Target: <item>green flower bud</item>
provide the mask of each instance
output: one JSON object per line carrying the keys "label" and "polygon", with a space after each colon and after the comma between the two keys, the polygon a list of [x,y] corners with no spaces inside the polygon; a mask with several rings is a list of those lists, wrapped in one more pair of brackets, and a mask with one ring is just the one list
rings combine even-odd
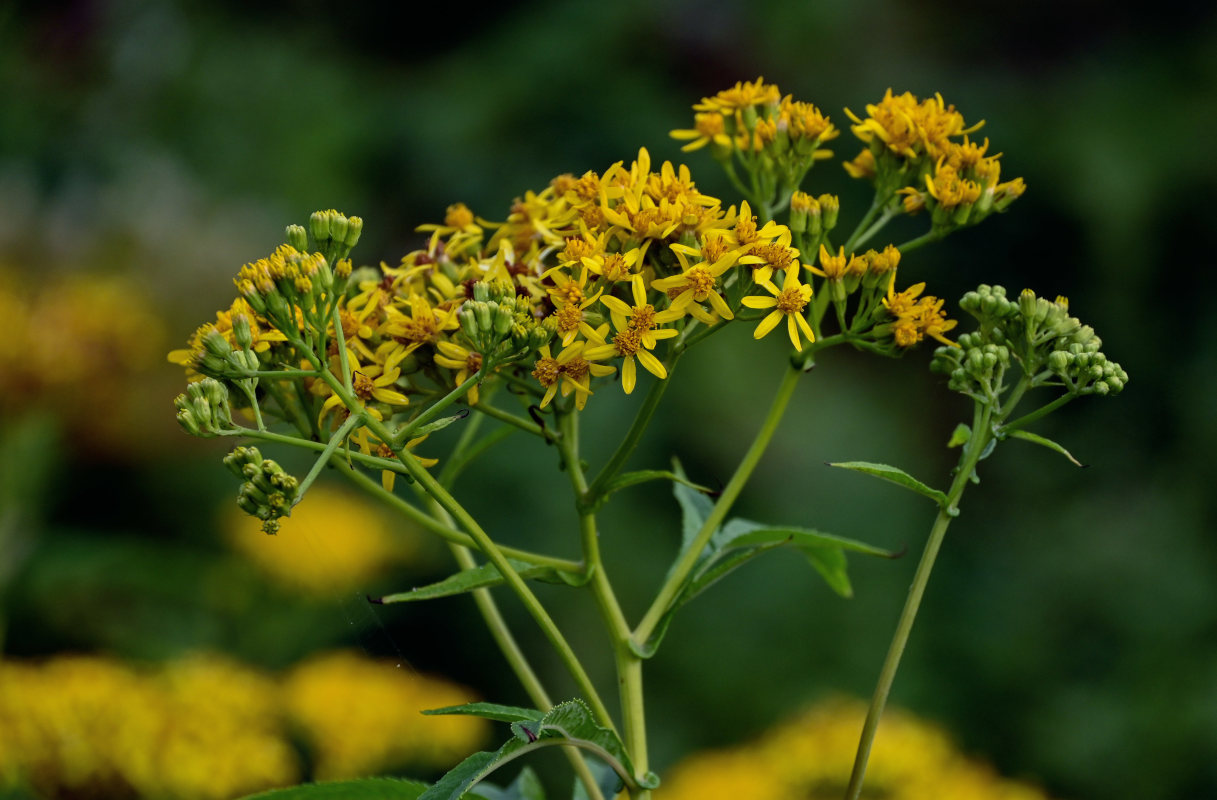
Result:
{"label": "green flower bud", "polygon": [[821,213],[821,222],[823,231],[830,231],[836,226],[839,214],[840,202],[838,197],[830,194],[822,194],[817,199]]}
{"label": "green flower bud", "polygon": [[510,306],[500,304],[496,306],[493,323],[493,332],[499,337],[507,335],[511,328],[513,321],[513,314]]}
{"label": "green flower bud", "polygon": [[192,411],[188,408],[182,408],[177,411],[176,418],[181,427],[190,435],[198,437],[206,437]]}
{"label": "green flower bud", "polygon": [[473,284],[473,300],[484,303],[490,299],[489,285],[485,282],[479,281]]}
{"label": "green flower bud", "polygon": [[1029,321],[1033,319],[1037,310],[1037,299],[1034,293],[1031,289],[1024,289],[1020,294],[1018,302],[1020,311],[1023,317]]}
{"label": "green flower bud", "polygon": [[329,216],[328,225],[330,238],[338,243],[346,244],[345,243],[349,228],[349,219],[344,215],[335,211],[330,211]]}
{"label": "green flower bud", "polygon": [[493,328],[493,323],[492,310],[488,302],[482,301],[475,301],[473,304],[473,309],[478,325],[479,330],[483,332],[490,332]]}
{"label": "green flower bud", "polygon": [[348,226],[344,242],[348,249],[355,247],[360,238],[363,226],[363,221],[360,217],[352,216],[347,219]]}
{"label": "green flower bud", "polygon": [[305,252],[308,250],[308,243],[307,232],[303,226],[293,224],[286,227],[286,239],[288,244],[298,251]]}
{"label": "green flower bud", "polygon": [[1048,364],[1050,369],[1056,373],[1062,373],[1068,368],[1072,361],[1072,354],[1061,350],[1055,350],[1048,355]]}
{"label": "green flower bud", "polygon": [[328,213],[323,211],[315,211],[310,216],[310,231],[313,238],[319,245],[326,241],[330,238],[330,218]]}

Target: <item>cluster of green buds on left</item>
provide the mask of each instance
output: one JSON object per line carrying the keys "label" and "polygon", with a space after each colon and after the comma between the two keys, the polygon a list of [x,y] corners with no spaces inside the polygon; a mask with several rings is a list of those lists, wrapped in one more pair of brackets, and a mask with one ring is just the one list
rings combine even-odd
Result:
{"label": "cluster of green buds on left", "polygon": [[177,410],[177,420],[184,430],[191,435],[206,438],[215,437],[233,428],[233,422],[228,401],[228,393],[223,384],[212,378],[205,379],[189,384],[186,392],[177,396],[174,403]]}
{"label": "cluster of green buds on left", "polygon": [[552,329],[536,322],[527,303],[519,303],[511,287],[482,281],[472,284],[472,299],[462,304],[458,317],[462,333],[476,352],[481,354],[486,363],[500,364],[536,350],[548,342],[553,336]]}
{"label": "cluster of green buds on left", "polygon": [[263,531],[269,534],[276,534],[280,527],[279,518],[289,516],[299,494],[300,483],[295,477],[285,472],[277,462],[264,458],[256,447],[237,447],[224,458],[224,463],[234,475],[243,480],[237,496],[237,504],[245,512],[261,520]]}

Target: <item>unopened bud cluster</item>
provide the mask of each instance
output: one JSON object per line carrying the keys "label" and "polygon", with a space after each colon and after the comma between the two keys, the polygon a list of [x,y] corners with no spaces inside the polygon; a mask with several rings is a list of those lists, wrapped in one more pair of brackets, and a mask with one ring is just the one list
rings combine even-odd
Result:
{"label": "unopened bud cluster", "polygon": [[[314,246],[333,264],[347,257],[360,238],[363,226],[363,220],[356,216],[348,217],[338,211],[331,209],[326,211],[317,211],[310,216],[308,233],[312,236]],[[304,229],[299,226],[289,226],[288,231],[289,242],[299,250],[304,250],[297,242],[303,243]]]}
{"label": "unopened bud cluster", "polygon": [[984,393],[984,386],[998,392],[1001,375],[1014,358],[1024,373],[1032,378],[1032,385],[1061,385],[1071,394],[1114,394],[1122,390],[1129,377],[1119,364],[1109,360],[1101,351],[1102,342],[1091,327],[1069,315],[1067,300],[1058,297],[1054,302],[1038,297],[1030,290],[1024,290],[1016,300],[1008,299],[1004,287],[981,285],[978,289],[967,293],[960,302],[962,308],[978,319],[979,331],[958,337],[959,348],[938,348],[932,365],[935,370],[949,375],[951,389],[967,393]]}
{"label": "unopened bud cluster", "polygon": [[178,395],[175,402],[177,420],[186,432],[192,435],[204,438],[210,438],[232,428],[232,420],[229,406],[227,389],[218,381],[212,378],[206,378],[188,385],[186,393]]}
{"label": "unopened bud cluster", "polygon": [[279,518],[289,515],[296,500],[299,488],[298,480],[286,472],[275,461],[264,458],[256,447],[237,447],[224,458],[224,463],[232,473],[243,481],[238,491],[237,504],[245,512],[261,520],[264,533],[273,534],[279,530]]}
{"label": "unopened bud cluster", "polygon": [[462,304],[458,317],[461,331],[476,351],[485,357],[497,360],[514,357],[541,347],[552,338],[552,330],[536,323],[528,302],[518,302],[512,287],[504,287],[497,284],[480,281],[472,284],[472,298]]}

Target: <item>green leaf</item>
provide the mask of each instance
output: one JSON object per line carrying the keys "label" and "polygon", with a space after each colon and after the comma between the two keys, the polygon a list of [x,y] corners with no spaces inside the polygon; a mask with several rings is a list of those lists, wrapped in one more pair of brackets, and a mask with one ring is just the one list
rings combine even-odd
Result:
{"label": "green leaf", "polygon": [[605,503],[610,495],[622,489],[645,482],[656,480],[669,480],[702,494],[712,492],[710,488],[689,481],[683,473],[661,470],[639,470],[621,474],[607,484],[594,503],[593,510],[597,509]]}
{"label": "green leaf", "polygon": [[954,430],[947,444],[947,448],[953,448],[961,446],[967,443],[971,436],[971,429],[969,425],[960,422]]}
{"label": "green leaf", "polygon": [[1078,461],[1068,450],[1058,443],[1045,437],[1023,430],[1015,430],[1008,433],[1009,437],[1021,439],[1045,447],[1054,451],[1065,457],[1077,467],[1084,468],[1086,465]]}
{"label": "green leaf", "polygon": [[425,715],[469,715],[502,722],[518,722],[539,720],[544,717],[544,712],[534,709],[510,706],[485,702],[475,702],[461,705],[425,710],[421,713]]}
{"label": "green leaf", "polygon": [[798,548],[808,559],[811,564],[821,575],[832,589],[842,597],[849,598],[853,596],[852,587],[847,572],[847,563],[844,551],[839,546],[809,545]]}
{"label": "green leaf", "polygon": [[854,462],[830,462],[829,466],[843,468],[868,474],[896,484],[922,495],[932,500],[941,507],[945,507],[947,503],[947,496],[939,490],[932,488],[909,475],[904,471],[890,465],[856,461]]}
{"label": "green leaf", "polygon": [[[484,800],[545,800],[544,789],[535,771],[530,766],[524,766],[516,778],[506,789],[491,786],[485,782],[479,785],[477,792]],[[466,800],[471,796],[466,794]]]}
{"label": "green leaf", "polygon": [[[594,760],[589,762],[588,766],[602,797],[607,798],[614,798],[624,789],[624,783],[614,770],[607,764],[600,761]],[[586,788],[580,779],[576,776],[572,793],[572,800],[591,800]]]}
{"label": "green leaf", "polygon": [[898,558],[902,553],[881,548],[848,538],[801,527],[769,525],[735,517],[726,524],[719,535],[716,549],[722,549],[788,542],[797,548],[808,546],[834,546],[851,551],[886,558]]}
{"label": "green leaf", "polygon": [[679,480],[673,487],[674,495],[682,511],[682,543],[672,568],[691,546],[702,526],[712,511],[714,504],[706,495],[692,489],[687,484],[687,477],[679,460],[673,457],[673,472]]}
{"label": "green leaf", "polygon": [[273,790],[249,796],[243,800],[417,800],[428,788],[426,784],[416,781],[387,778],[367,778],[363,779],[306,784]]}
{"label": "green leaf", "polygon": [[652,772],[640,779],[635,778],[632,765],[621,740],[614,732],[597,724],[586,704],[577,699],[556,705],[539,719],[512,722],[513,737],[495,751],[485,751],[474,754],[464,760],[420,796],[420,800],[458,800],[475,784],[485,778],[501,765],[534,750],[549,746],[569,745],[587,750],[611,766],[631,788],[653,788],[658,785],[658,779]]}
{"label": "green leaf", "polygon": [[466,418],[469,414],[469,410],[462,410],[462,412],[452,416],[441,418],[426,424],[409,433],[411,439],[424,436],[447,427],[457,421]]}
{"label": "green leaf", "polygon": [[[403,592],[391,594],[380,598],[379,603],[386,604],[426,600],[462,594],[481,588],[489,588],[503,584],[505,580],[494,564],[487,563],[471,569],[464,570],[436,583]],[[551,567],[537,565],[509,558],[510,565],[525,579],[534,579],[550,583],[570,583],[561,572]]]}

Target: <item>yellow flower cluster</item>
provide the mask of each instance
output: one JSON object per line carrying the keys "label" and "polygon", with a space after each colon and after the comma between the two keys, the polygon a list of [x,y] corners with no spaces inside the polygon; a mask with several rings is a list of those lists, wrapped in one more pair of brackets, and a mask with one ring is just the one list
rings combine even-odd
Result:
{"label": "yellow flower cluster", "polygon": [[164,327],[135,283],[118,277],[81,274],[41,280],[37,285],[15,271],[0,268],[0,314],[5,332],[0,338],[0,415],[6,416],[30,409],[50,410],[70,424],[73,433],[117,443],[130,438],[126,425],[138,398],[132,397],[130,377],[153,368],[163,345]]}
{"label": "yellow flower cluster", "polygon": [[478,744],[486,733],[484,721],[466,717],[425,717],[420,710],[470,701],[469,692],[456,685],[340,651],[305,662],[288,673],[281,688],[271,676],[214,656],[197,656],[170,663],[156,671],[136,669],[99,656],[62,656],[41,663],[0,661],[0,791],[27,789],[45,798],[146,798],[158,800],[222,800],[300,781],[303,772],[292,740],[294,731],[302,730],[315,764],[313,777],[356,777],[409,764],[429,768],[450,766]]}
{"label": "yellow flower cluster", "polygon": [[398,563],[416,554],[418,540],[407,535],[395,535],[378,508],[358,496],[319,484],[309,490],[309,501],[296,508],[291,516],[282,518],[280,532],[284,535],[268,536],[261,533],[260,521],[226,503],[223,529],[226,540],[270,578],[286,588],[307,595],[325,595],[357,589]]}
{"label": "yellow flower cluster", "polygon": [[390,767],[408,763],[431,768],[452,765],[476,748],[487,734],[487,723],[479,718],[463,716],[424,716],[419,711],[472,702],[471,692],[449,682],[398,669],[344,651],[318,656],[296,667],[288,676],[283,689],[287,712],[312,745],[315,759],[313,775],[320,780],[372,774]]}
{"label": "yellow flower cluster", "polygon": [[[757,741],[734,748],[695,755],[678,764],[664,780],[664,796],[670,800],[783,800],[796,797],[808,800],[836,800],[844,794],[850,774],[866,709],[860,702],[836,699],[822,703],[766,733]],[[1048,800],[1041,791],[1029,785],[1001,778],[990,768],[959,753],[943,731],[908,714],[890,710],[884,716],[873,748],[862,797],[890,800],[923,800],[927,798],[950,798],[954,800]]]}
{"label": "yellow flower cluster", "polygon": [[928,207],[934,215],[935,225],[975,223],[992,211],[1001,211],[1026,191],[1022,178],[1000,183],[1000,154],[986,155],[989,145],[988,138],[981,144],[970,141],[968,136],[984,125],[983,121],[967,127],[962,115],[939,95],[921,101],[909,92],[895,96],[889,88],[880,102],[866,106],[868,116],[864,120],[846,109],[854,124],[851,129],[867,146],[855,159],[844,164],[851,177],[871,179],[883,190],[898,190],[903,196],[903,210],[911,214]]}
{"label": "yellow flower cluster", "polygon": [[925,287],[925,283],[918,283],[898,293],[890,289],[883,301],[884,306],[895,321],[891,323],[891,332],[897,347],[911,347],[929,336],[946,345],[955,345],[944,334],[957,325],[957,320],[947,320],[942,300],[931,296],[920,296]]}
{"label": "yellow flower cluster", "polygon": [[687,141],[682,150],[691,151],[710,145],[716,157],[724,157],[734,150],[756,153],[764,151],[779,162],[791,156],[819,160],[831,157],[831,151],[820,149],[819,145],[838,136],[839,132],[813,104],[793,100],[791,95],[783,96],[776,85],[764,83],[763,77],[754,82],[741,82],[694,105],[694,128],[673,130],[669,135],[678,140]]}

